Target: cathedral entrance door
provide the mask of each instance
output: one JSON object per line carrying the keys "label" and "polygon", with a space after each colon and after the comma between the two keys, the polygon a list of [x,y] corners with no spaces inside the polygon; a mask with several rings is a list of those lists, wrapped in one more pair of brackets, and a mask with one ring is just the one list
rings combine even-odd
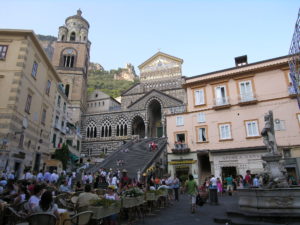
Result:
{"label": "cathedral entrance door", "polygon": [[162,127],[157,127],[157,137],[162,137],[163,135],[163,131]]}
{"label": "cathedral entrance door", "polygon": [[[148,107],[148,112],[149,130],[149,137],[160,137],[159,135],[160,131],[162,137],[161,117],[162,119],[161,106],[158,100],[154,99],[150,102],[150,103]],[[161,128],[161,130],[159,129],[158,128]]]}

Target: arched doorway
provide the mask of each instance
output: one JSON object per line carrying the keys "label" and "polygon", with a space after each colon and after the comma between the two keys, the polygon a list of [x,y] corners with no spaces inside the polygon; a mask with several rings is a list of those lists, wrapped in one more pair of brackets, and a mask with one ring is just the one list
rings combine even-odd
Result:
{"label": "arched doorway", "polygon": [[151,101],[148,106],[148,112],[147,110],[148,116],[148,131],[149,137],[162,137],[163,135],[163,130],[161,118],[162,118],[162,114],[161,105],[158,100],[155,99]]}
{"label": "arched doorway", "polygon": [[144,138],[145,136],[145,127],[144,120],[139,116],[135,116],[132,121],[132,135],[139,135],[140,138]]}

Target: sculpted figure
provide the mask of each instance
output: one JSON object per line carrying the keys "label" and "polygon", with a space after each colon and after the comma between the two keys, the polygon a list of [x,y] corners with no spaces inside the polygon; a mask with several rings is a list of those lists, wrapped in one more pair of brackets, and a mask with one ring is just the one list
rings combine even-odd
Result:
{"label": "sculpted figure", "polygon": [[266,145],[269,152],[269,153],[274,154],[272,155],[278,154],[276,141],[275,136],[274,126],[273,119],[273,112],[271,111],[269,111],[269,113],[265,115],[264,119],[265,121],[265,126],[261,132],[261,134],[263,138],[263,143]]}

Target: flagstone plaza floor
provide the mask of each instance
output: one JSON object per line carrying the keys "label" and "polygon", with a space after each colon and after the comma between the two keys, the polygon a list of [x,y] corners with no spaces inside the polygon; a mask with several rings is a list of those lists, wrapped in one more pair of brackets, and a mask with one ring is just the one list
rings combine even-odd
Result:
{"label": "flagstone plaza floor", "polygon": [[190,211],[190,203],[189,199],[187,195],[180,195],[180,199],[179,202],[173,201],[173,205],[163,209],[153,212],[157,215],[150,216],[146,216],[145,221],[138,221],[135,225],[186,225],[184,224],[191,225],[200,225],[198,224],[207,225],[215,225],[221,223],[215,223],[214,220],[215,217],[225,217],[226,209],[228,207],[233,207],[237,206],[237,196],[224,196],[219,198],[219,205],[211,205],[208,203],[201,207],[198,206],[194,215]]}

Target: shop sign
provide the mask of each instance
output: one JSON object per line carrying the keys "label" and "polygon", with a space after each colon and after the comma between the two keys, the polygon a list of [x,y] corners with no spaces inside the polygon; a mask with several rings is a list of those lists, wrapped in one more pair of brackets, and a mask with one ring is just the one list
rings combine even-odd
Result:
{"label": "shop sign", "polygon": [[172,161],[168,162],[168,164],[173,165],[188,164],[193,164],[197,162],[197,160],[182,160],[180,161]]}

